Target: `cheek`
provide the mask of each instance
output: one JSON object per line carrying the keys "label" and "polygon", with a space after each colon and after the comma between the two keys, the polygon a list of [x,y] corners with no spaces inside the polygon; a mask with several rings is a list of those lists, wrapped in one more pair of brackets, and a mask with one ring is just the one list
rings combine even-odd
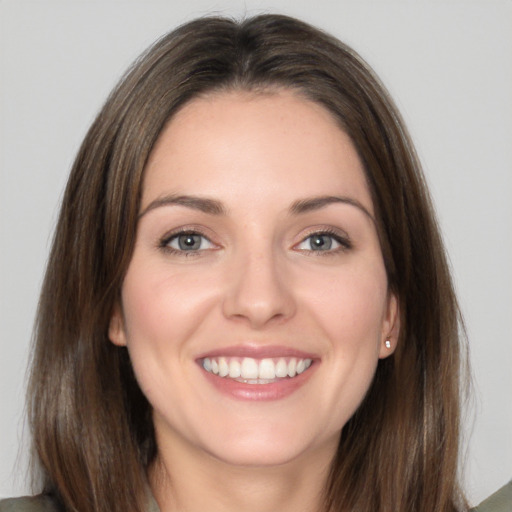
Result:
{"label": "cheek", "polygon": [[339,272],[328,280],[324,280],[317,276],[315,289],[310,289],[307,301],[315,325],[322,330],[323,338],[326,342],[324,348],[323,363],[328,371],[318,375],[322,378],[321,388],[327,391],[317,397],[323,410],[331,411],[328,428],[333,432],[339,431],[354,413],[366,394],[376,370],[387,309],[387,281],[385,272],[382,266],[372,265],[345,273]]}
{"label": "cheek", "polygon": [[325,331],[329,339],[335,344],[343,344],[346,348],[361,349],[370,344],[377,349],[387,310],[387,279],[383,265],[376,264],[351,269],[346,272],[338,272],[332,275],[317,275],[314,279],[315,286],[304,287],[305,300],[311,307],[317,322]]}
{"label": "cheek", "polygon": [[146,268],[134,259],[124,282],[122,292],[122,300],[128,344],[141,342],[155,345],[162,344],[166,347],[170,344],[176,345],[190,336],[197,325],[197,320],[208,308],[211,301],[212,291],[216,288],[208,283],[204,276],[183,272],[172,272],[156,265],[151,268]]}
{"label": "cheek", "polygon": [[173,271],[153,260],[149,266],[142,258],[133,257],[122,287],[122,304],[126,342],[136,377],[143,392],[153,405],[161,404],[182,394],[181,386],[185,384],[180,377],[173,380],[173,386],[169,388],[169,376],[180,376],[184,366],[195,364],[190,355],[195,346],[190,342],[199,326],[199,319],[205,315],[212,302],[210,290],[216,289],[205,285],[205,276],[195,276],[191,273]]}

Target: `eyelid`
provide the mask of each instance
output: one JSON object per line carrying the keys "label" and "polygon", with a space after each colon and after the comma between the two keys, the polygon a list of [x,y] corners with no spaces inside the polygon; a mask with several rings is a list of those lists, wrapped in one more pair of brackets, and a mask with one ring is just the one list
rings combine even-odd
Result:
{"label": "eyelid", "polygon": [[[160,250],[184,256],[194,256],[209,251],[220,249],[221,245],[212,240],[213,236],[208,234],[208,230],[201,226],[193,225],[186,225],[171,230],[159,238],[157,245]],[[353,248],[352,242],[348,234],[343,230],[330,226],[316,226],[308,229],[300,235],[300,240],[291,247],[298,251],[327,255],[349,250]],[[190,250],[190,251],[174,248],[169,245],[172,240],[182,235],[187,234],[201,236],[209,242],[212,246],[204,249]],[[332,238],[339,246],[325,250],[301,249],[297,248],[309,238],[316,235],[327,236]]]}
{"label": "eyelid", "polygon": [[[219,244],[212,241],[212,236],[207,234],[206,233],[204,228],[197,226],[181,226],[170,231],[158,239],[158,245],[157,243],[159,249],[166,252],[186,256],[191,256],[198,255],[206,251],[214,250],[220,248]],[[200,236],[208,241],[213,246],[208,248],[187,251],[174,248],[169,245],[172,240],[177,238],[183,235],[195,235]]]}
{"label": "eyelid", "polygon": [[[301,234],[301,238],[298,242],[294,244],[293,248],[297,250],[322,255],[326,255],[349,250],[353,248],[352,242],[348,234],[344,231],[340,229],[327,226],[326,227],[319,226],[306,230],[306,233]],[[327,236],[332,238],[339,246],[332,249],[322,251],[320,250],[316,251],[311,249],[298,249],[299,245],[305,242],[314,235]]]}

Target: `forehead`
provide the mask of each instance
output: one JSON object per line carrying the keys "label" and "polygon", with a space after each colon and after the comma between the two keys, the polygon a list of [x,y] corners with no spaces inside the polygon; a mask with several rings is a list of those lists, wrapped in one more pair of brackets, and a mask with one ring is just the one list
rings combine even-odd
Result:
{"label": "forehead", "polygon": [[331,114],[323,107],[291,91],[281,90],[272,92],[258,93],[240,91],[220,92],[191,100],[170,120],[157,141],[145,170],[142,207],[162,194],[200,194],[244,202],[249,194],[254,199],[262,197],[293,201],[301,196],[340,194],[355,196],[369,211],[373,211],[372,204],[361,162],[352,142]]}

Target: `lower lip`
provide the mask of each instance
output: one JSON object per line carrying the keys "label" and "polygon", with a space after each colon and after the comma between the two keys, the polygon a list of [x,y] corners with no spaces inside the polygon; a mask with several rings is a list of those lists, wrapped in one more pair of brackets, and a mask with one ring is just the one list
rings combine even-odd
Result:
{"label": "lower lip", "polygon": [[284,378],[268,384],[249,384],[237,381],[227,377],[220,377],[205,370],[201,367],[201,369],[205,377],[216,389],[222,393],[238,400],[257,401],[271,401],[285,398],[293,393],[305,384],[314,372],[318,364],[313,363],[309,368],[299,375],[292,378]]}

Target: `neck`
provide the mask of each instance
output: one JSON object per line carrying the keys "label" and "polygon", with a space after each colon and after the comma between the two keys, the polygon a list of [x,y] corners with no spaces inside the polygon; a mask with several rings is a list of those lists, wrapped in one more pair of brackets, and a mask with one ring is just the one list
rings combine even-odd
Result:
{"label": "neck", "polygon": [[178,453],[161,450],[149,473],[149,480],[161,512],[232,512],[243,510],[247,512],[320,512],[323,508],[323,491],[327,480],[333,453],[333,446],[327,446],[324,453],[316,451],[313,457],[307,454],[285,464],[269,466],[239,466],[230,464],[206,454],[196,453],[195,456],[180,457]]}

